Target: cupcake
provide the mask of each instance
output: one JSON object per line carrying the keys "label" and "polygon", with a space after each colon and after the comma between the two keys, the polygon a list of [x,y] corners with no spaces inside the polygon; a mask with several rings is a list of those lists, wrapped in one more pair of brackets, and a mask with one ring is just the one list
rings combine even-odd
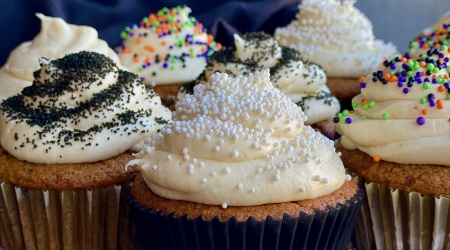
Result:
{"label": "cupcake", "polygon": [[203,70],[211,54],[222,46],[214,41],[212,35],[207,34],[205,29],[202,24],[190,15],[191,9],[187,7],[178,7],[172,8],[164,8],[160,10],[155,14],[151,14],[143,19],[139,24],[131,25],[121,32],[121,40],[120,44],[116,49],[122,63],[133,72],[139,75],[145,84],[154,87],[155,91],[159,94],[165,104],[170,105],[173,103],[177,94],[179,85],[196,79]]}
{"label": "cupcake", "polygon": [[213,73],[208,83],[196,85],[193,95],[188,95],[176,104],[176,110],[173,114],[174,123],[163,127],[160,133],[145,141],[147,146],[127,166],[139,166],[141,174],[133,184],[129,198],[132,217],[136,223],[138,238],[144,249],[213,249],[217,248],[244,249],[341,249],[347,247],[362,195],[358,190],[356,183],[349,178],[331,140],[303,124],[306,118],[302,110],[270,82],[269,69],[233,79],[225,73]]}
{"label": "cupcake", "polygon": [[170,121],[170,111],[161,104],[159,96],[152,90],[145,87],[137,75],[120,69],[112,60],[101,54],[83,51],[55,60],[40,58],[41,69],[34,73],[35,80],[31,86],[25,87],[21,93],[3,101],[0,107],[1,114],[0,119],[0,192],[0,246],[7,249],[131,249],[133,241],[125,194],[129,190],[130,182],[137,173],[138,169],[132,167],[124,172],[124,165],[133,158],[128,150],[156,131]]}
{"label": "cupcake", "polygon": [[24,87],[31,86],[34,79],[33,72],[39,69],[39,58],[44,57],[50,59],[57,59],[62,57],[67,54],[83,51],[92,51],[100,53],[107,56],[113,60],[119,65],[117,56],[113,50],[109,48],[105,41],[98,39],[98,33],[94,28],[86,26],[79,26],[68,24],[60,18],[48,17],[38,13],[36,16],[41,20],[41,29],[38,35],[31,40],[23,43],[16,47],[10,54],[5,64],[0,69],[0,101],[12,96],[20,93]]}
{"label": "cupcake", "polygon": [[450,186],[450,158],[448,154],[450,147],[449,133],[450,129],[449,93],[448,58],[438,50],[433,49],[416,60],[399,56],[384,62],[382,68],[366,77],[361,89],[361,94],[353,98],[354,112],[344,112],[339,115],[337,130],[342,136],[337,146],[346,167],[358,175],[361,186],[366,189],[368,206],[363,209],[361,235],[370,241],[363,240],[361,249],[372,247],[379,249],[412,249],[416,247],[423,249],[447,249],[450,230],[447,221],[450,210],[449,204]]}
{"label": "cupcake", "polygon": [[326,0],[322,1],[312,0],[304,0],[299,6],[300,11],[289,25],[275,29],[275,37],[281,45],[288,46],[298,50],[306,58],[322,66],[328,76],[328,84],[333,94],[340,100],[350,100],[359,93],[359,77],[369,74],[377,69],[378,65],[383,61],[385,57],[389,57],[397,51],[393,44],[384,42],[374,38],[372,24],[366,16],[353,6],[355,1]]}
{"label": "cupcake", "polygon": [[304,60],[296,50],[283,46],[279,46],[276,40],[271,36],[263,32],[247,33],[241,36],[234,34],[235,44],[234,48],[229,47],[225,48],[220,51],[213,54],[203,73],[195,82],[183,85],[180,89],[179,99],[183,98],[186,92],[192,94],[195,84],[207,82],[210,75],[219,72],[226,73],[232,77],[236,77],[239,75],[247,75],[256,71],[269,68],[273,85],[286,95],[295,103],[301,107],[308,119],[305,122],[306,125],[311,125],[329,138],[333,139],[335,135],[334,124],[332,120],[339,111],[340,107],[339,101],[331,94],[327,84],[327,77],[321,67],[310,61]]}

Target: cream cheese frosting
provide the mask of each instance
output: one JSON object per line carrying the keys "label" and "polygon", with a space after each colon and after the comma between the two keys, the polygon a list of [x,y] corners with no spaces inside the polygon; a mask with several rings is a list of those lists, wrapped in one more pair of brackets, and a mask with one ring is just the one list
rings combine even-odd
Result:
{"label": "cream cheese frosting", "polygon": [[34,73],[35,80],[31,86],[24,88],[21,94],[8,98],[1,104],[0,129],[0,140],[2,147],[12,155],[23,160],[36,163],[80,163],[100,161],[117,155],[129,149],[170,121],[170,111],[162,105],[159,97],[153,90],[146,88],[137,75],[120,69],[112,60],[101,54],[84,51],[67,55],[61,59],[51,60],[44,58],[40,59],[41,69]]}
{"label": "cream cheese frosting", "polygon": [[14,95],[19,93],[25,87],[31,85],[34,79],[33,72],[39,69],[39,58],[44,57],[50,59],[57,59],[63,57],[64,55],[81,51],[94,51],[105,55],[111,58],[118,64],[118,58],[114,51],[110,49],[105,41],[98,38],[98,33],[94,28],[86,26],[80,26],[68,24],[61,18],[49,17],[39,13],[35,15],[41,20],[41,29],[39,33],[33,40],[22,43],[11,52],[6,63],[0,70],[0,101]]}
{"label": "cream cheese frosting", "polygon": [[304,0],[299,6],[300,11],[296,16],[296,20],[293,20],[288,26],[275,29],[275,37],[281,45],[288,46],[298,50],[302,55],[320,65],[325,69],[328,77],[357,78],[361,76],[369,74],[375,70],[385,57],[390,57],[397,51],[393,44],[384,42],[374,37],[372,24],[366,16],[353,6],[356,1],[324,0]]}
{"label": "cream cheese frosting", "polygon": [[[293,49],[283,46],[279,46],[277,41],[271,36],[262,32],[244,34],[243,38],[236,34],[234,36],[235,44],[235,48],[225,48],[220,51],[213,54],[204,71],[196,82],[206,82],[208,77],[217,72],[223,72],[228,74],[233,77],[240,75],[247,75],[258,70],[269,68],[273,85],[279,89],[293,101],[300,106],[308,118],[305,124],[310,125],[333,117],[340,111],[340,105],[338,100],[332,95],[326,83],[327,79],[324,71],[315,63],[302,59],[299,53]],[[186,92],[192,93],[194,84],[190,83],[181,87],[178,97],[179,100],[183,98]]]}
{"label": "cream cheese frosting", "polygon": [[366,77],[361,84],[361,94],[353,99],[354,114],[344,111],[338,115],[339,119],[337,130],[342,136],[341,142],[346,149],[358,149],[374,157],[374,161],[381,160],[403,164],[428,164],[449,165],[448,154],[450,147],[450,124],[449,120],[450,114],[449,74],[450,68],[447,64],[450,59],[438,50],[432,49],[428,56],[423,54],[418,60],[399,56],[384,62],[381,69]]}
{"label": "cream cheese frosting", "polygon": [[144,142],[148,145],[127,165],[136,164],[140,167],[144,180],[154,193],[166,198],[209,204],[227,206],[245,206],[310,199],[328,194],[339,188],[346,179],[345,171],[342,161],[335,151],[333,142],[304,124],[306,117],[300,108],[270,83],[269,70],[266,69],[256,73],[233,78],[224,73],[212,74],[208,83],[196,85],[194,95],[188,95],[176,105],[176,109],[173,113],[174,122],[163,127],[160,134],[155,134]]}
{"label": "cream cheese frosting", "polygon": [[143,19],[139,24],[128,26],[121,34],[121,44],[116,50],[122,63],[133,72],[139,75],[145,84],[150,85],[178,84],[194,80],[203,70],[207,62],[209,56],[222,46],[214,41],[213,37],[205,32],[207,31],[200,22],[190,15],[191,9],[187,7],[179,7],[174,8],[163,8],[155,14],[151,14]]}

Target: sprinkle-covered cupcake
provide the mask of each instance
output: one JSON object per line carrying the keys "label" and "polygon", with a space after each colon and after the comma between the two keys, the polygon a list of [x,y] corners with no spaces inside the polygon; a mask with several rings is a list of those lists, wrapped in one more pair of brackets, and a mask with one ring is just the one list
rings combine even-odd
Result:
{"label": "sprinkle-covered cupcake", "polygon": [[35,14],[41,20],[41,29],[39,33],[33,40],[22,43],[11,52],[5,64],[0,69],[0,101],[12,96],[20,93],[23,88],[31,85],[34,79],[33,72],[39,69],[39,58],[44,57],[50,59],[56,59],[61,58],[67,54],[83,51],[93,51],[107,56],[113,60],[119,65],[118,57],[113,50],[109,48],[106,42],[98,38],[98,33],[94,28],[86,26],[80,26],[68,24],[61,18],[47,17],[41,14]]}
{"label": "sprinkle-covered cupcake", "polygon": [[127,213],[128,209],[124,200],[125,194],[129,189],[129,183],[135,176],[138,168],[124,169],[124,165],[132,159],[131,153],[127,151],[170,121],[170,111],[162,105],[159,96],[152,90],[145,87],[136,74],[119,69],[112,60],[101,54],[83,51],[55,60],[40,58],[41,69],[34,73],[35,80],[19,94],[5,100],[0,107],[1,114],[0,119],[0,199],[2,203],[0,211],[0,246],[7,249],[131,249],[133,240]]}
{"label": "sprinkle-covered cupcake", "polygon": [[331,94],[327,84],[327,77],[321,67],[310,61],[304,60],[296,50],[283,46],[279,46],[276,40],[271,36],[263,32],[247,33],[241,36],[234,34],[235,44],[234,48],[229,47],[213,54],[204,71],[196,81],[183,85],[180,89],[179,99],[183,98],[186,92],[192,94],[195,84],[207,82],[210,75],[219,72],[226,73],[232,77],[236,77],[239,75],[247,75],[256,71],[269,68],[273,85],[290,98],[295,103],[301,107],[308,119],[305,122],[306,125],[312,125],[317,129],[330,138],[334,138],[335,134],[334,124],[332,120],[339,111],[340,107],[339,101]]}
{"label": "sprinkle-covered cupcake", "polygon": [[411,249],[419,246],[424,249],[447,249],[450,230],[447,221],[450,211],[449,203],[450,187],[450,158],[448,153],[450,149],[449,135],[450,131],[449,75],[448,58],[438,50],[434,49],[417,59],[398,56],[384,62],[383,68],[365,77],[360,94],[353,99],[354,113],[346,112],[339,115],[337,130],[342,136],[338,144],[338,151],[342,152],[342,159],[347,168],[356,173],[367,193],[368,203],[367,209],[362,209],[366,227],[360,230],[361,234],[374,241],[363,241],[360,249]]}
{"label": "sprinkle-covered cupcake", "polygon": [[121,32],[121,39],[120,44],[116,49],[122,63],[133,72],[139,75],[145,84],[153,86],[164,102],[170,105],[174,100],[178,91],[179,85],[196,79],[203,70],[207,62],[210,55],[221,48],[221,45],[213,41],[212,35],[207,34],[206,30],[200,22],[190,15],[190,8],[178,6],[174,8],[164,8],[160,10],[155,14],[151,14],[143,19],[140,23],[131,25]]}
{"label": "sprinkle-covered cupcake", "polygon": [[345,172],[344,166],[334,148],[334,142],[304,124],[306,118],[302,110],[270,82],[268,69],[244,76],[230,77],[225,73],[214,73],[208,83],[196,85],[193,95],[188,95],[176,104],[176,110],[173,114],[174,123],[163,127],[160,134],[156,134],[146,141],[147,146],[128,165],[139,165],[142,175],[133,184],[130,197],[131,211],[137,227],[138,237],[144,248],[168,249],[211,249],[226,246],[232,249],[307,249],[320,248],[340,249],[347,246],[361,198],[355,183]]}
{"label": "sprinkle-covered cupcake", "polygon": [[286,27],[276,29],[275,37],[281,45],[288,46],[297,50],[306,58],[315,62],[323,67],[328,77],[328,84],[333,94],[340,100],[349,100],[359,93],[359,77],[369,74],[377,69],[378,65],[387,57],[391,56],[397,51],[393,44],[384,42],[374,38],[372,24],[366,16],[353,6],[355,1],[325,0],[304,0],[299,6],[300,11],[292,22]]}

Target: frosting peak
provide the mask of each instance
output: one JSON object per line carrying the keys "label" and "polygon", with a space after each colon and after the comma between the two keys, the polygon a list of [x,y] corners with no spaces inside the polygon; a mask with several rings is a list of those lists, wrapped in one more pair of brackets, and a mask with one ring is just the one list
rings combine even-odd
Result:
{"label": "frosting peak", "polygon": [[286,27],[276,29],[275,36],[280,44],[294,48],[298,50],[306,57],[322,66],[327,73],[328,77],[349,77],[353,78],[368,74],[377,68],[384,58],[393,55],[396,50],[395,46],[390,43],[386,44],[374,38],[372,24],[366,16],[353,6],[356,1],[325,0],[304,0],[299,6],[300,11],[296,16],[296,20],[294,20]]}
{"label": "frosting peak", "polygon": [[301,109],[270,83],[269,69],[245,76],[230,77],[225,73],[216,73],[211,75],[209,83],[196,85],[194,95],[188,95],[176,105],[176,110],[173,114],[174,123],[162,127],[160,135],[156,134],[146,141],[147,147],[135,156],[138,158],[127,164],[136,164],[140,166],[144,179],[153,192],[166,198],[192,201],[207,204],[241,206],[293,201],[318,197],[330,193],[340,187],[345,179],[344,167],[334,148],[333,142],[303,123],[306,118]]}
{"label": "frosting peak", "polygon": [[0,140],[3,148],[19,159],[37,163],[68,163],[91,162],[102,160],[115,156],[129,149],[154,132],[170,120],[170,111],[162,105],[160,99],[153,90],[146,89],[137,76],[129,72],[119,69],[113,61],[105,56],[94,52],[83,52],[68,55],[58,60],[40,59],[41,69],[34,73],[35,79],[31,86],[24,88],[21,94],[6,99],[0,106],[1,113],[0,120]]}
{"label": "frosting peak", "polygon": [[105,55],[111,58],[118,64],[118,58],[114,51],[110,49],[105,41],[98,39],[98,33],[94,28],[86,26],[79,26],[68,24],[60,18],[48,17],[39,13],[35,15],[41,20],[41,29],[39,33],[33,40],[22,43],[11,52],[6,63],[0,70],[0,100],[5,99],[19,93],[23,88],[32,84],[33,78],[33,72],[39,69],[39,58],[43,57],[51,59],[57,59],[62,57],[67,54],[78,52],[83,50],[97,52]]}

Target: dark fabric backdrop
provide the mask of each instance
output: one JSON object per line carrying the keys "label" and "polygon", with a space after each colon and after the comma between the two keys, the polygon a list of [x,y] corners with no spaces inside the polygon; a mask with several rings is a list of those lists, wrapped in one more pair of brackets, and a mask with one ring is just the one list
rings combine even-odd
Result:
{"label": "dark fabric backdrop", "polygon": [[226,46],[233,45],[233,34],[263,30],[271,34],[277,26],[285,26],[293,19],[298,11],[298,5],[301,0],[262,0],[240,1],[212,0],[187,0],[183,2],[170,0],[163,1],[159,0],[0,0],[0,26],[2,33],[0,40],[0,65],[4,64],[11,50],[21,43],[32,39],[39,32],[40,22],[34,13],[42,13],[48,16],[57,16],[72,24],[85,25],[96,28],[99,33],[99,37],[107,41],[110,47],[117,45],[120,33],[125,26],[139,22],[143,17],[155,12],[164,7],[174,7],[178,5],[186,5],[192,9],[191,15],[197,18],[219,42]]}

